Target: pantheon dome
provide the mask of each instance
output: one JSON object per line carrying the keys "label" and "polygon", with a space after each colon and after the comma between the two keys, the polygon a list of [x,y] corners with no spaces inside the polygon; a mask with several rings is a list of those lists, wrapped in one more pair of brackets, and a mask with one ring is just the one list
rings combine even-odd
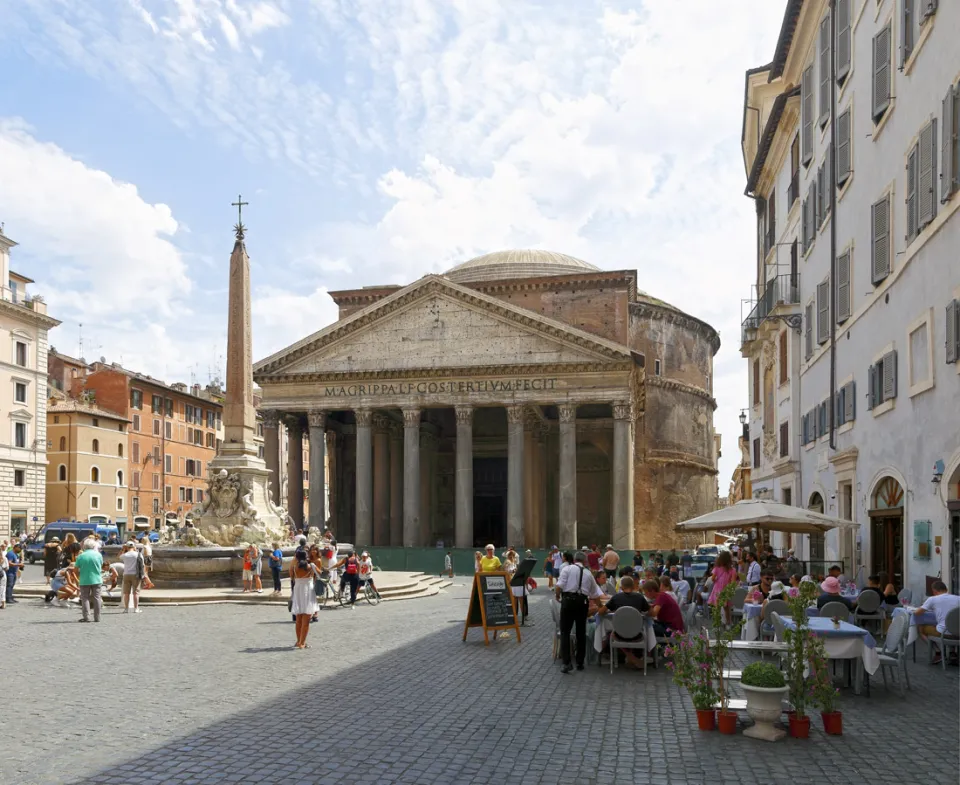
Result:
{"label": "pantheon dome", "polygon": [[600,270],[596,266],[571,256],[551,251],[535,249],[513,249],[489,253],[474,258],[457,265],[444,273],[445,277],[456,283],[466,283],[519,278],[544,277],[573,274]]}

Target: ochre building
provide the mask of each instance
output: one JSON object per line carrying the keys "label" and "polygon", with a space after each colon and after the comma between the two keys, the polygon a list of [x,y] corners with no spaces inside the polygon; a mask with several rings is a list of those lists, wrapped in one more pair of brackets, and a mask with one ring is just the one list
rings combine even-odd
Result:
{"label": "ochre building", "polygon": [[[339,321],[255,364],[255,379],[262,389],[265,458],[275,477],[281,476],[279,440],[284,430],[291,462],[301,462],[303,440],[308,439],[310,515],[304,521],[303,498],[293,493],[281,501],[277,483],[272,484],[276,503],[285,503],[294,519],[315,526],[330,523],[340,538],[362,545],[447,546],[472,547],[488,542],[525,547],[611,542],[618,548],[652,548],[677,542],[673,524],[717,507],[716,452],[713,424],[713,358],[719,347],[719,336],[710,325],[638,290],[636,270],[603,271],[574,257],[545,251],[518,250],[488,254],[404,286],[378,286],[331,293],[339,308]],[[292,477],[304,467],[287,466]]]}

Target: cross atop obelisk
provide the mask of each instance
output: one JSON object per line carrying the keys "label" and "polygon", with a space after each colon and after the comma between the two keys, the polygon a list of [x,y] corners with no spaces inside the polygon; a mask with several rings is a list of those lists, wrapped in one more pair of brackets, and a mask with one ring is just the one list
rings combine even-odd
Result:
{"label": "cross atop obelisk", "polygon": [[242,200],[242,195],[238,194],[238,201],[230,204],[234,206],[238,207],[238,221],[234,228],[236,236],[238,240],[243,240],[244,236],[245,228],[242,222],[242,207],[248,205],[249,203]]}

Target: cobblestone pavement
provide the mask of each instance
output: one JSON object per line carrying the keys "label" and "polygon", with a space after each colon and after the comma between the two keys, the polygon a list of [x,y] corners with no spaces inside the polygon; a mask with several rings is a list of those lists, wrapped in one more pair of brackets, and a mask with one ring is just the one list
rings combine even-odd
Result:
{"label": "cobblestone pavement", "polygon": [[79,612],[25,600],[0,613],[4,641],[0,689],[6,700],[0,782],[102,785],[137,783],[516,783],[743,783],[835,782],[898,785],[905,781],[956,785],[960,713],[958,669],[910,663],[912,689],[904,700],[875,681],[871,697],[843,695],[844,737],[826,737],[816,716],[809,739],[771,743],[698,732],[690,702],[661,670],[642,674],[596,668],[564,676],[550,658],[551,623],[542,591],[530,604],[537,626],[524,630],[522,645],[510,638],[484,648],[479,629],[461,641],[468,591],[462,578],[454,586],[433,599],[325,611],[310,632],[310,650],[292,650],[293,626],[282,609],[251,606],[208,606],[148,609],[134,616],[109,608],[101,624],[78,625]]}

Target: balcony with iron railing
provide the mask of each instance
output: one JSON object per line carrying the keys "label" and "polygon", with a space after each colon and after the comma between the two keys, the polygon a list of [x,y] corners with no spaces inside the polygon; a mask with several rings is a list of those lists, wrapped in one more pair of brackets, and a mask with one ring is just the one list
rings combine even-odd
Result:
{"label": "balcony with iron railing", "polygon": [[800,330],[802,318],[799,309],[800,298],[799,273],[793,272],[777,274],[768,280],[759,297],[755,300],[743,301],[748,310],[747,315],[742,321],[741,344],[744,345],[756,339],[759,328],[766,321],[782,321],[792,328]]}

